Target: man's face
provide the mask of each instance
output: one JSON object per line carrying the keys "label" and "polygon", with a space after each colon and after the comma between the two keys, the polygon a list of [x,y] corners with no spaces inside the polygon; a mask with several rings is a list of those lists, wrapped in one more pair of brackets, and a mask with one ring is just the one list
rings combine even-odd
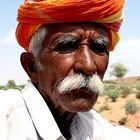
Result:
{"label": "man's face", "polygon": [[37,85],[38,89],[48,101],[56,108],[61,112],[65,111],[74,112],[86,111],[92,108],[96,101],[98,96],[97,92],[92,93],[88,88],[84,87],[78,87],[70,91],[65,91],[62,93],[57,89],[57,85],[66,77],[73,76],[77,74],[83,75],[86,78],[94,74],[98,74],[102,80],[108,64],[108,51],[107,49],[109,41],[106,29],[102,26],[97,24],[92,23],[81,23],[83,24],[77,23],[70,23],[68,24],[53,24],[47,26],[48,32],[42,44],[42,49],[40,54],[39,59],[45,70],[37,72],[38,78]]}

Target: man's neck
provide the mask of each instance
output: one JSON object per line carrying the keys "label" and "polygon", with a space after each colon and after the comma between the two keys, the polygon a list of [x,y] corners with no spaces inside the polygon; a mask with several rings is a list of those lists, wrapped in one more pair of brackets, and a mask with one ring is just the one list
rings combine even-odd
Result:
{"label": "man's neck", "polygon": [[60,130],[63,135],[66,139],[70,139],[71,137],[71,135],[69,131],[70,126],[74,116],[75,116],[75,113],[68,112],[66,111],[62,113],[61,111],[61,113],[49,102],[48,101],[42,94],[42,98],[43,97],[51,112]]}

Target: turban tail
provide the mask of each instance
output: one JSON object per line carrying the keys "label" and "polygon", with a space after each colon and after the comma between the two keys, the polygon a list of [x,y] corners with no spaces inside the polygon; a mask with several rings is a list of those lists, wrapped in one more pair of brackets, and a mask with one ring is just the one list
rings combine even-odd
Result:
{"label": "turban tail", "polygon": [[111,43],[109,47],[109,51],[112,51],[118,42],[119,40],[119,36],[118,32],[120,27],[123,20],[123,10],[124,0],[43,0],[45,1],[39,0],[34,1],[32,0],[25,0],[24,4],[21,5],[18,10],[18,15],[17,19],[19,23],[16,30],[16,37],[19,44],[27,51],[29,51],[29,43],[31,38],[33,34],[42,24],[55,23],[77,22],[95,22],[100,23],[107,27],[109,36]]}

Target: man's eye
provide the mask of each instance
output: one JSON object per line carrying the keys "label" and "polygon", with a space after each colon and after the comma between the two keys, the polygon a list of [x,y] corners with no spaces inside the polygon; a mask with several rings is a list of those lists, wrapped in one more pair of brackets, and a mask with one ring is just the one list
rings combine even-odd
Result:
{"label": "man's eye", "polygon": [[101,44],[91,41],[90,44],[90,49],[94,52],[98,54],[102,54],[100,55],[107,53],[108,53],[107,47],[103,44]]}
{"label": "man's eye", "polygon": [[58,44],[54,50],[55,51],[57,51],[61,53],[67,53],[74,52],[78,47],[78,42],[74,40],[75,41],[70,41],[66,42],[68,41],[65,42],[65,41]]}

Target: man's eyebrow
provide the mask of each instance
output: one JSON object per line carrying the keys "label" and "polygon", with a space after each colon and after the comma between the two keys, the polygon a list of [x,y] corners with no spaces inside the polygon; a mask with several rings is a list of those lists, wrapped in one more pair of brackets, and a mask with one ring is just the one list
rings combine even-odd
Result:
{"label": "man's eyebrow", "polygon": [[61,35],[61,36],[57,38],[57,40],[59,43],[63,43],[72,41],[76,41],[77,40],[75,36],[68,34],[65,34]]}
{"label": "man's eyebrow", "polygon": [[96,39],[92,39],[93,42],[99,45],[104,45],[102,46],[108,47],[109,43],[109,39],[108,41],[107,37],[101,36],[103,37],[100,37]]}

